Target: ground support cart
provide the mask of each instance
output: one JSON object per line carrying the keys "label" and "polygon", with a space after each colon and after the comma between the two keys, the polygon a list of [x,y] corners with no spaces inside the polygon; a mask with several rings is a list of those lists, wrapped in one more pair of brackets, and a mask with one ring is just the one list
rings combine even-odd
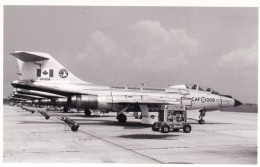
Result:
{"label": "ground support cart", "polygon": [[171,131],[178,131],[183,128],[183,132],[186,133],[190,133],[191,131],[191,127],[188,123],[187,125],[187,114],[185,106],[164,105],[162,105],[159,112],[158,113],[158,122],[156,122],[152,125],[152,129],[153,131],[157,131],[161,130],[162,133],[167,133]]}

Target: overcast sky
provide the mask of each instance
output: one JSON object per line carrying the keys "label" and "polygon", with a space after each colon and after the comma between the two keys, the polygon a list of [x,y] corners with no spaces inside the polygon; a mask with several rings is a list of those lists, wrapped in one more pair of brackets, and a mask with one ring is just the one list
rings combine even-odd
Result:
{"label": "overcast sky", "polygon": [[19,79],[17,62],[9,53],[17,50],[43,52],[50,54],[79,78],[89,82],[105,85],[137,85],[144,82],[148,86],[154,86],[158,87],[186,83],[196,83],[214,88],[221,93],[230,95],[243,102],[257,103],[257,69],[258,63],[257,59],[258,35],[258,8],[216,8],[210,7],[206,8],[192,7],[76,7],[57,7],[47,6],[43,7],[29,6],[4,6],[4,97],[8,96],[12,88],[10,84],[13,80]]}

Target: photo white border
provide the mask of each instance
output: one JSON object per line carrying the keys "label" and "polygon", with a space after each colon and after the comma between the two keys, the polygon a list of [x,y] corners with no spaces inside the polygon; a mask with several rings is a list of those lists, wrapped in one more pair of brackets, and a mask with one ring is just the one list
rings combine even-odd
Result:
{"label": "photo white border", "polygon": [[[4,30],[3,32],[4,19],[3,10],[5,5],[20,5],[55,6],[157,6],[164,7],[168,6],[177,7],[259,7],[260,1],[258,0],[2,0],[1,3],[0,15],[1,21],[1,43],[0,48],[2,52],[0,67],[1,80],[0,85],[2,91],[1,95],[1,99],[3,99],[3,50]],[[102,166],[100,167],[107,166],[119,167],[126,166],[143,166],[147,167],[176,166],[190,166],[192,165],[170,164],[148,164],[144,165],[136,164],[102,164],[80,163],[63,163],[28,163],[3,163],[3,121],[1,121],[0,125],[1,131],[0,135],[1,137],[0,147],[1,151],[0,156],[1,161],[0,165],[8,167],[19,166],[34,167],[36,166],[45,167],[46,165],[51,166],[61,166],[65,167],[78,166]],[[203,166],[217,166],[225,167],[227,166],[232,167],[236,167],[239,165],[204,164],[206,165],[197,164],[193,164],[192,167]],[[257,159],[258,163],[255,165],[243,165],[243,167],[250,167],[259,165],[259,135],[259,120],[258,122],[258,134],[257,138],[258,140],[257,144],[258,148],[257,155]],[[0,105],[1,110],[0,114],[1,120],[3,120],[3,101]],[[258,15],[258,25],[259,23],[259,13]],[[258,84],[260,80],[258,76]],[[258,121],[260,117],[258,113]],[[258,40],[259,38],[259,31],[258,33]],[[259,47],[259,41],[258,43],[258,49]],[[259,63],[259,57],[258,59],[258,65]],[[259,68],[258,70],[258,74],[259,76]],[[258,96],[259,94],[259,88],[258,90]],[[258,99],[258,105],[260,100]],[[259,24],[258,27],[259,30]]]}

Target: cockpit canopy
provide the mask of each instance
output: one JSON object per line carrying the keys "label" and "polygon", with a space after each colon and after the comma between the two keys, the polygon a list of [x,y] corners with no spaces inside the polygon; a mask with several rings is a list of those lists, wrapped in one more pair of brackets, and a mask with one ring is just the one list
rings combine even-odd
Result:
{"label": "cockpit canopy", "polygon": [[210,92],[213,94],[219,94],[219,93],[211,88],[205,87],[206,86],[202,86],[195,84],[185,84],[185,85],[187,89],[191,89],[203,91]]}
{"label": "cockpit canopy", "polygon": [[220,94],[216,91],[214,89],[203,86],[202,86],[195,84],[183,84],[185,85],[181,85],[169,86],[172,88],[179,88],[192,89],[202,91],[210,92],[210,93],[219,95]]}

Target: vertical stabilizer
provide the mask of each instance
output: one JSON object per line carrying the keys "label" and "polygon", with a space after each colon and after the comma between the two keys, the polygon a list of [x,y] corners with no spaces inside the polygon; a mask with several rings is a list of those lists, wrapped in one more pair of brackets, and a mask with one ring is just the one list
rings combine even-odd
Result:
{"label": "vertical stabilizer", "polygon": [[72,83],[88,83],[83,81],[75,76],[69,71],[59,63],[51,56],[49,54],[37,52],[31,52],[17,51],[13,53],[10,54],[17,58],[18,64],[20,70],[19,73],[21,77],[22,80],[31,80],[36,81],[51,82]]}

